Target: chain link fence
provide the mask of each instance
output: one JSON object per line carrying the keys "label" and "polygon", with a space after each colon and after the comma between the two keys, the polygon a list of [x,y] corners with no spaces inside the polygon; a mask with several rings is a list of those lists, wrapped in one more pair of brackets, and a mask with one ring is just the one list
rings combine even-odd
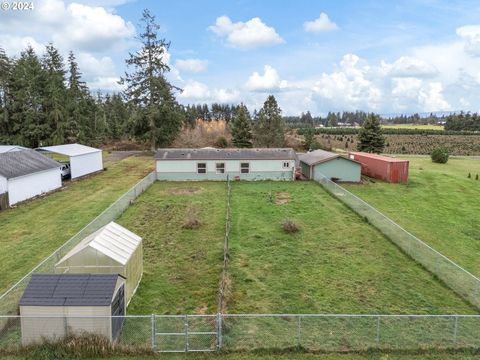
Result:
{"label": "chain link fence", "polygon": [[436,276],[460,296],[480,310],[480,279],[410,233],[367,203],[326,177],[322,176],[316,180],[330,193],[344,203],[360,216],[375,227],[408,255]]}
{"label": "chain link fence", "polygon": [[[105,317],[32,317],[6,316],[0,317],[0,353],[18,351],[23,346],[42,343],[44,341],[61,341],[63,337],[94,335],[112,344],[121,351],[136,352],[148,351],[163,352],[183,352],[277,350],[300,349],[304,351],[321,352],[359,352],[373,349],[382,350],[420,350],[471,349],[480,347],[480,315],[362,315],[296,314],[218,314],[216,315],[164,315]],[[113,322],[121,323],[120,330],[112,333]],[[96,346],[94,341],[87,346]]]}
{"label": "chain link fence", "polygon": [[18,302],[33,273],[46,273],[55,272],[55,264],[61,259],[74,247],[86,237],[119,217],[128,206],[156,180],[156,173],[152,172],[145,177],[130,189],[92,221],[67,241],[53,253],[38,265],[7,291],[0,296],[0,315],[14,315],[18,314]]}

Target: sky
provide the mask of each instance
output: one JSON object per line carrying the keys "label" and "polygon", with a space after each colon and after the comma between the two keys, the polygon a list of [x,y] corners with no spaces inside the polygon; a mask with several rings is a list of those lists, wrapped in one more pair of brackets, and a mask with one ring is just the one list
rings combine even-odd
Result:
{"label": "sky", "polygon": [[330,111],[361,110],[384,114],[441,111],[480,111],[480,1],[399,0],[395,1],[249,0],[136,0],[87,0],[83,1],[33,0],[34,9],[22,11],[0,10],[0,45],[10,56],[18,56],[27,45],[31,45],[39,54],[43,53],[45,45],[51,42],[66,56],[70,50],[74,51],[84,77],[92,91],[117,92],[123,90],[117,81],[126,71],[125,58],[140,48],[138,40],[139,22],[143,9],[148,8],[161,26],[159,35],[172,43],[165,58],[171,68],[168,79],[183,90],[176,98],[183,104],[202,103],[244,103],[252,110],[261,106],[269,94],[274,94],[285,115],[297,115],[308,110],[315,115],[323,115]]}

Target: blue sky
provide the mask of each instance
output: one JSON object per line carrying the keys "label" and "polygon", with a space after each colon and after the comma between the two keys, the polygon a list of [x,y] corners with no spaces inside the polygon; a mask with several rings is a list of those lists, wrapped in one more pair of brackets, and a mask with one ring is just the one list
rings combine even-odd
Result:
{"label": "blue sky", "polygon": [[169,79],[185,91],[177,97],[182,103],[245,102],[251,109],[260,107],[268,94],[275,94],[285,114],[294,115],[307,110],[315,114],[324,114],[329,111],[356,110],[376,111],[381,113],[456,110],[479,111],[480,100],[480,1],[311,1],[307,0],[285,1],[257,0],[217,1],[152,1],[92,0],[84,1],[35,0],[35,11],[20,13],[0,12],[0,46],[13,56],[30,43],[40,54],[45,44],[52,40],[65,55],[70,49],[75,52],[84,75],[91,89],[103,91],[119,91],[118,78],[125,69],[124,60],[128,52],[139,48],[135,39],[138,21],[144,8],[150,9],[161,26],[161,35],[172,42],[167,59],[172,68]]}

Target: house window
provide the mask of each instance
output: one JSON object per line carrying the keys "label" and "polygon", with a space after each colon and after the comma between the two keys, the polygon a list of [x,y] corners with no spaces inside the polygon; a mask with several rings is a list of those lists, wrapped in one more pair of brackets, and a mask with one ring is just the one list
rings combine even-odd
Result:
{"label": "house window", "polygon": [[240,172],[243,174],[248,174],[250,172],[249,169],[249,163],[240,163]]}
{"label": "house window", "polygon": [[216,173],[219,174],[224,174],[225,172],[225,163],[216,163]]}
{"label": "house window", "polygon": [[200,174],[206,174],[207,170],[207,168],[206,163],[197,163],[197,173]]}
{"label": "house window", "polygon": [[289,169],[290,167],[290,162],[286,161],[284,162],[283,163],[283,168],[285,169]]}

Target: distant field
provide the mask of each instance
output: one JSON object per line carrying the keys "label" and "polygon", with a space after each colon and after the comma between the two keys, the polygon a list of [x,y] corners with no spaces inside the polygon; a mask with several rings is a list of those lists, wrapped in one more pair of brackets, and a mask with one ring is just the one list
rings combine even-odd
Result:
{"label": "distant field", "polygon": [[393,125],[382,125],[383,128],[402,129],[413,129],[432,130],[444,130],[444,126],[442,125],[429,125],[409,124],[395,124]]}
{"label": "distant field", "polygon": [[[328,194],[318,184],[311,182],[294,183],[278,182],[246,183],[233,183],[232,192],[232,215],[233,223],[230,245],[230,269],[233,292],[227,307],[229,313],[410,313],[431,314],[463,312],[472,312],[471,308],[449,290],[440,284],[428,273],[407,257],[378,232],[350,210]],[[281,228],[282,220],[290,218],[302,228],[298,234],[285,234]],[[275,204],[276,196],[287,197],[289,202],[282,204]]]}
{"label": "distant field", "polygon": [[[429,157],[402,157],[410,160],[410,177],[408,185],[390,184],[379,181],[361,185],[351,185],[345,186],[351,191],[374,206],[415,235],[477,276],[480,276],[480,262],[478,256],[480,252],[480,180],[475,180],[476,174],[480,174],[480,161],[463,158],[451,158],[447,164],[433,164]],[[470,172],[472,178],[467,178]]]}
{"label": "distant field", "polygon": [[51,253],[91,221],[122,194],[153,169],[153,162],[151,157],[131,157],[120,161],[108,163],[108,170],[100,174],[93,175],[92,177],[69,183],[61,190],[43,197],[20,204],[15,208],[0,212],[0,270],[2,274],[0,278],[0,292],[5,291]]}
{"label": "distant field", "polygon": [[[216,312],[216,300],[219,277],[222,267],[223,242],[225,221],[226,191],[226,183],[222,182],[199,183],[185,182],[174,183],[168,182],[156,182],[118,219],[119,223],[143,237],[144,241],[144,272],[141,284],[128,309],[128,314],[163,314],[206,313],[211,314]],[[183,229],[183,227],[190,214],[196,214],[194,217],[201,222],[199,229]]]}

